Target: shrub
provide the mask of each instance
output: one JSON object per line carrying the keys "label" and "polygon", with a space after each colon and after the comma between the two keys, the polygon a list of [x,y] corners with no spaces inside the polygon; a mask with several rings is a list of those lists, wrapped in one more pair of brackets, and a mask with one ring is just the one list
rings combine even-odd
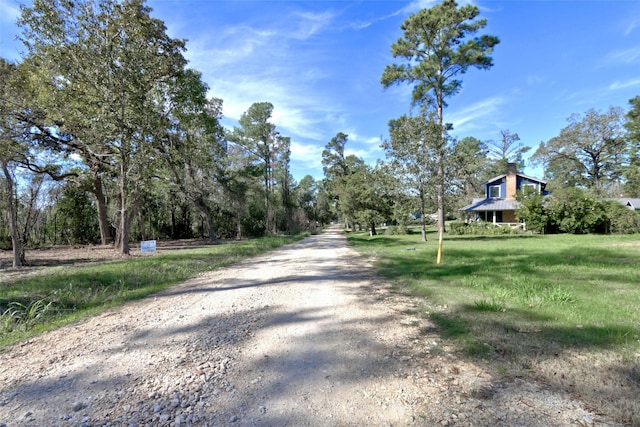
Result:
{"label": "shrub", "polygon": [[394,235],[398,234],[396,226],[390,225],[391,226],[387,226],[387,227],[384,234],[387,235]]}
{"label": "shrub", "polygon": [[507,226],[500,226],[489,222],[481,221],[477,221],[468,223],[457,221],[449,224],[449,233],[453,235],[504,235],[519,234],[521,233],[520,229],[514,228]]}
{"label": "shrub", "polygon": [[526,191],[517,193],[516,198],[520,204],[520,209],[516,210],[516,215],[519,221],[526,223],[527,229],[531,231],[544,232],[548,230],[550,219],[547,213],[544,205],[545,199],[543,195],[536,191],[532,191],[531,189],[526,189]]}
{"label": "shrub", "polygon": [[582,234],[594,232],[607,232],[608,219],[606,213],[605,204],[586,191],[578,188],[565,188],[555,192],[548,205],[547,211],[552,223],[554,223],[561,232],[576,234]]}
{"label": "shrub", "polygon": [[387,227],[384,234],[387,235],[405,235],[410,234],[410,230],[409,229],[406,225],[402,224],[396,226],[395,225],[391,225],[387,226]]}
{"label": "shrub", "polygon": [[609,232],[616,234],[631,234],[640,233],[640,213],[629,209],[616,201],[608,201],[605,206],[606,214],[609,221]]}

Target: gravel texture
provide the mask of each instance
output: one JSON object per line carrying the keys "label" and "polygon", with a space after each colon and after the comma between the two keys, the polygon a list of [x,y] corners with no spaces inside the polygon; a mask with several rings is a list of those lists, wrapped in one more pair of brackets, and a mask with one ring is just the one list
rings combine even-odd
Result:
{"label": "gravel texture", "polygon": [[528,426],[574,426],[609,425],[567,395],[526,378],[507,380],[492,377],[482,365],[458,359],[444,344],[429,321],[416,315],[420,301],[398,294],[372,273],[372,268],[349,247],[341,234],[332,230],[228,268],[205,274],[144,300],[114,309],[88,320],[47,333],[0,354],[0,427],[27,426]]}

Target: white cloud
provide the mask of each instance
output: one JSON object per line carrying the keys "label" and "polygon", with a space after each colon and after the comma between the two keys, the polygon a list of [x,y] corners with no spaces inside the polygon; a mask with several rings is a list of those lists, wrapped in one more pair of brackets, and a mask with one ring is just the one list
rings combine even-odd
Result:
{"label": "white cloud", "polygon": [[606,58],[607,65],[616,64],[631,64],[636,62],[640,62],[640,46],[635,47],[623,50],[619,50],[611,52]]}
{"label": "white cloud", "polygon": [[292,160],[309,164],[312,163],[319,163],[322,156],[323,147],[313,144],[308,144],[300,143],[296,141],[291,141],[291,156]]}
{"label": "white cloud", "polygon": [[338,107],[328,101],[326,93],[317,93],[317,83],[331,76],[321,69],[322,50],[307,51],[294,49],[294,45],[315,35],[331,24],[335,16],[333,12],[314,13],[292,12],[264,25],[245,22],[219,30],[215,34],[200,33],[190,38],[186,55],[191,67],[200,70],[210,89],[210,95],[224,99],[224,117],[237,120],[255,102],[269,101],[274,105],[272,121],[284,135],[309,139],[323,138],[318,124],[327,116],[336,114]]}
{"label": "white cloud", "polygon": [[335,17],[335,13],[328,11],[320,13],[300,12],[296,12],[291,20],[294,22],[299,22],[298,28],[294,31],[288,32],[288,37],[300,40],[306,40],[313,36],[331,24]]}
{"label": "white cloud", "polygon": [[632,14],[635,15],[628,23],[626,28],[624,34],[628,36],[629,35],[637,28],[640,27],[640,18],[637,18],[637,14]]}
{"label": "white cloud", "polygon": [[345,156],[348,156],[353,155],[360,158],[367,159],[371,157],[371,151],[362,149],[357,149],[345,147]]}
{"label": "white cloud", "polygon": [[495,116],[498,110],[507,102],[505,98],[497,96],[480,101],[460,110],[458,110],[449,115],[445,115],[445,122],[452,123],[454,127],[454,131],[458,132],[463,130],[471,124],[480,121],[478,120],[490,116]]}
{"label": "white cloud", "polygon": [[410,13],[414,13],[422,9],[434,7],[433,6],[439,2],[436,0],[413,0],[409,5],[404,8],[403,7],[403,12]]}
{"label": "white cloud", "polygon": [[640,86],[640,79],[631,79],[633,80],[623,81],[617,81],[613,83],[609,86],[609,89],[612,90],[626,89],[631,87]]}

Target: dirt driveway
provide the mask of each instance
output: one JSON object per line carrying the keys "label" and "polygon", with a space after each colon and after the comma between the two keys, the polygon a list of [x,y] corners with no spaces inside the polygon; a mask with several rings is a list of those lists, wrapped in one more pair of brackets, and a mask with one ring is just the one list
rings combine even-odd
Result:
{"label": "dirt driveway", "polygon": [[505,382],[491,377],[482,365],[457,359],[426,320],[415,316],[420,302],[393,292],[350,247],[338,232],[327,232],[222,270],[206,274],[154,296],[36,338],[0,355],[0,426],[393,426],[416,425],[522,426],[603,425],[578,402],[525,378]]}

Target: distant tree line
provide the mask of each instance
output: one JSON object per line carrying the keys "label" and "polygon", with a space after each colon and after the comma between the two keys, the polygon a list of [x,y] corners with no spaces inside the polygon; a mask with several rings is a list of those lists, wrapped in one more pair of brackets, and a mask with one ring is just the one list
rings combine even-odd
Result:
{"label": "distant tree line", "polygon": [[[475,197],[484,196],[482,183],[505,172],[507,162],[515,162],[521,171],[525,165],[524,155],[533,148],[522,143],[518,134],[507,129],[500,130],[498,140],[482,141],[471,136],[457,140],[450,135],[453,128],[444,118],[445,99],[459,92],[462,84],[458,77],[470,68],[489,69],[492,65],[491,52],[500,42],[495,36],[475,34],[486,26],[486,20],[478,19],[479,9],[472,5],[458,6],[454,0],[444,0],[439,4],[410,16],[402,25],[403,35],[391,47],[392,54],[402,62],[387,66],[381,78],[382,87],[403,83],[413,84],[411,107],[418,112],[389,121],[389,139],[382,144],[388,160],[371,168],[354,156],[344,156],[347,135],[340,133],[328,144],[323,154],[326,188],[346,227],[368,227],[372,235],[376,233],[375,224],[383,221],[398,225],[392,229],[398,232],[406,231],[408,218],[417,218],[421,223],[422,237],[426,241],[425,225],[429,221],[436,221],[440,229],[444,229],[446,218],[460,216],[459,210]],[[599,232],[640,233],[640,214],[628,209],[613,199],[623,197],[640,198],[640,96],[630,100],[631,108],[626,114],[621,108],[612,107],[607,111],[588,110],[583,116],[573,114],[558,136],[541,143],[531,157],[531,161],[542,166],[551,196],[545,197],[541,194],[517,194],[522,206],[517,215],[531,231],[576,233]]]}

